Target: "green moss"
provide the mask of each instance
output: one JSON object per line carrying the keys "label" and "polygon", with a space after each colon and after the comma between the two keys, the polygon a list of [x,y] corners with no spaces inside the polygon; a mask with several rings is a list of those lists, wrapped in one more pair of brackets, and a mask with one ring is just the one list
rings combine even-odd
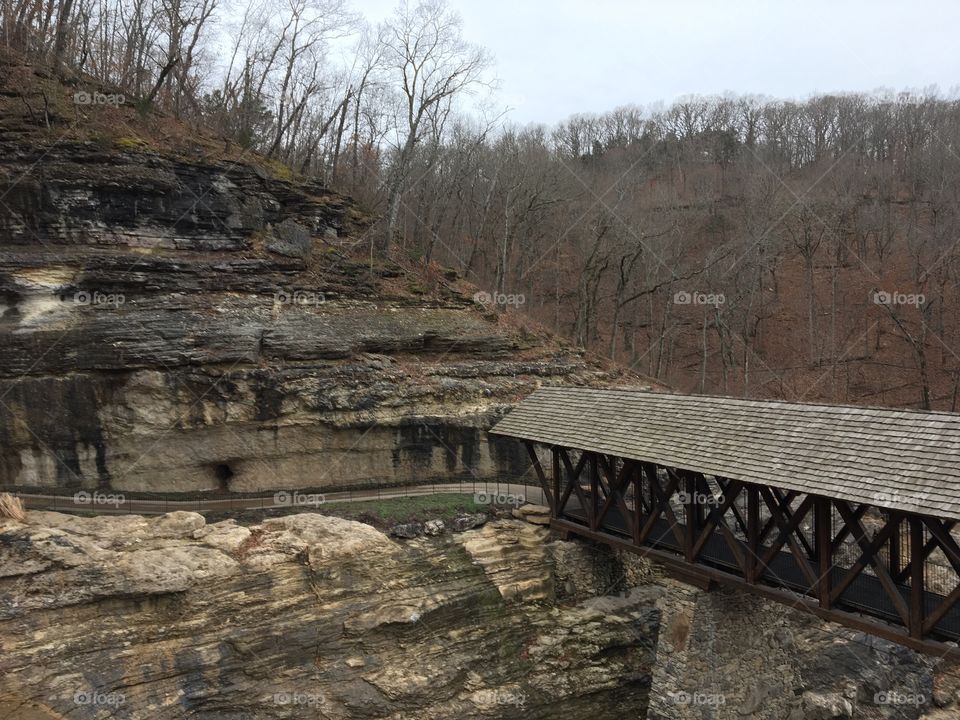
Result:
{"label": "green moss", "polygon": [[114,142],[115,146],[121,149],[140,149],[145,148],[149,145],[145,140],[134,137],[118,137]]}
{"label": "green moss", "polygon": [[280,161],[269,159],[265,159],[261,162],[270,173],[274,179],[289,181],[293,181],[294,175],[290,167]]}

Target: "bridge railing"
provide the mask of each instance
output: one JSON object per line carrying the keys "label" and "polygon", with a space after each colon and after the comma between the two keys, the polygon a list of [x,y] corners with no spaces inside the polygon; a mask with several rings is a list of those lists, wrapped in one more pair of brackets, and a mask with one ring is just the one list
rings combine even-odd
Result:
{"label": "bridge railing", "polygon": [[[536,472],[551,502],[556,526],[636,551],[658,553],[657,558],[696,569],[721,582],[733,582],[755,588],[774,588],[795,593],[823,614],[851,624],[853,614],[870,616],[900,628],[880,631],[899,641],[960,640],[960,547],[953,536],[954,523],[942,519],[880,508],[869,504],[806,494],[596,453],[551,447],[551,474],[539,463]],[[537,453],[527,444],[532,458]]]}
{"label": "bridge railing", "polygon": [[15,486],[0,486],[0,492],[7,492],[21,499],[28,509],[87,514],[128,514],[159,515],[177,511],[189,511],[203,513],[234,513],[244,511],[264,511],[297,508],[308,510],[327,505],[373,501],[451,493],[472,496],[476,505],[520,505],[524,503],[547,504],[548,500],[540,485],[494,480],[475,480],[452,483],[435,483],[411,485],[383,485],[359,489],[316,488],[298,489],[265,489],[225,496],[213,493],[188,498],[160,497],[114,490],[79,489],[73,490],[32,488],[28,490]]}

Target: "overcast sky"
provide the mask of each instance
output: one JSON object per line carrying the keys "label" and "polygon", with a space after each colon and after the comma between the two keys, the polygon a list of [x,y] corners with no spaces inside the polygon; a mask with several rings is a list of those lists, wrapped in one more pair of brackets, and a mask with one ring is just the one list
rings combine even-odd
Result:
{"label": "overcast sky", "polygon": [[[687,94],[760,94],[782,98],[802,98],[817,92],[915,88],[936,84],[944,93],[960,85],[960,52],[956,35],[960,26],[960,0],[805,0],[801,1],[697,0],[449,0],[463,17],[466,38],[490,49],[496,57],[496,73],[501,82],[500,103],[511,106],[513,121],[554,123],[576,112],[602,112],[620,105],[666,102]],[[395,0],[355,0],[355,6],[373,22],[384,18],[396,4]]]}

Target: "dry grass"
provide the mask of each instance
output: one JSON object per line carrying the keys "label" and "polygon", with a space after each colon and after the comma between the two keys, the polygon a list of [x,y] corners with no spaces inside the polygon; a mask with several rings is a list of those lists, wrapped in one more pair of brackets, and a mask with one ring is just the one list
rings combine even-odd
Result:
{"label": "dry grass", "polygon": [[18,522],[25,522],[26,515],[22,501],[18,498],[8,493],[0,493],[0,518],[7,518],[12,519]]}
{"label": "dry grass", "polygon": [[670,641],[675,651],[685,648],[691,629],[692,620],[685,612],[674,618],[669,631]]}

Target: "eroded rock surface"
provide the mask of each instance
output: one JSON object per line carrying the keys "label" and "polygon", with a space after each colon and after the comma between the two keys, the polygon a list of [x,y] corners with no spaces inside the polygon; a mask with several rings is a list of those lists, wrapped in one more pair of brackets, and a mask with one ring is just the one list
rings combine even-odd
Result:
{"label": "eroded rock surface", "polygon": [[[601,577],[575,548],[559,552],[544,529],[512,520],[497,521],[463,533],[397,543],[370,526],[315,514],[292,515],[245,529],[231,521],[208,525],[195,513],[176,513],[151,520],[138,517],[79,518],[53,513],[29,513],[29,525],[0,524],[0,640],[0,716],[95,718],[472,718],[639,717],[645,707],[657,632],[659,589],[653,587],[616,600],[615,610],[589,599],[604,588]],[[560,573],[577,580],[558,592],[555,568],[571,564]]]}
{"label": "eroded rock surface", "polygon": [[0,716],[21,720],[37,718],[380,718],[384,719],[517,718],[704,720],[890,720],[942,720],[959,716],[957,670],[953,666],[757,597],[729,591],[705,592],[668,579],[647,561],[577,541],[560,541],[545,527],[514,519],[493,520],[476,529],[397,541],[366,524],[310,513],[274,518],[248,528],[231,521],[207,524],[198,513],[180,512],[150,519],[134,516],[87,518],[32,511],[26,523],[0,522]]}

